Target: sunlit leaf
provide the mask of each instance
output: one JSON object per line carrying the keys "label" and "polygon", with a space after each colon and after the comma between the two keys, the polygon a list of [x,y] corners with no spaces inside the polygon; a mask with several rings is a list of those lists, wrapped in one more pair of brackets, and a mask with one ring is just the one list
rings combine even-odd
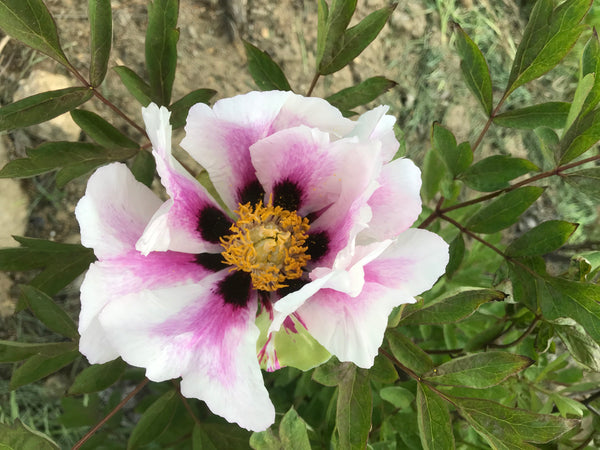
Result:
{"label": "sunlit leaf", "polygon": [[78,374],[69,390],[69,395],[77,395],[101,391],[112,385],[121,377],[128,365],[119,358],[103,364],[96,364],[88,367]]}
{"label": "sunlit leaf", "polygon": [[72,87],[63,89],[41,93],[23,99],[0,108],[0,131],[25,127],[47,121],[64,113],[74,109],[90,99],[93,93],[90,89],[83,87]]}
{"label": "sunlit leaf", "polygon": [[472,231],[478,233],[494,233],[508,227],[517,222],[522,213],[526,211],[539,197],[544,191],[542,187],[529,186],[525,186],[506,193],[502,195],[476,212],[467,223],[466,227]]}
{"label": "sunlit leaf", "polygon": [[455,444],[450,415],[446,401],[444,400],[427,386],[418,382],[417,391],[417,416],[421,440],[424,450],[451,449],[455,449]]}
{"label": "sunlit leaf", "polygon": [[93,86],[99,86],[105,78],[107,71],[112,41],[112,13],[110,0],[89,0],[88,5],[88,14],[90,25],[90,47],[91,53],[90,72],[90,84]]}
{"label": "sunlit leaf", "polygon": [[145,410],[138,422],[133,429],[129,438],[127,446],[128,449],[134,449],[153,442],[169,425],[175,414],[176,409],[180,400],[176,390],[170,390],[160,397]]}
{"label": "sunlit leaf", "polygon": [[299,417],[293,406],[284,416],[280,424],[279,433],[282,445],[284,449],[305,450],[310,450],[311,447],[308,436],[306,423]]}
{"label": "sunlit leaf", "polygon": [[521,129],[533,129],[541,127],[547,127],[555,129],[560,129],[565,127],[566,122],[570,107],[570,104],[565,102],[549,102],[512,110],[496,115],[493,120],[495,124],[503,127]]}
{"label": "sunlit leaf", "polygon": [[177,61],[177,44],[179,37],[179,32],[177,25],[179,6],[179,0],[154,0],[148,4],[148,23],[145,42],[145,49],[146,67],[150,82],[151,98],[156,104],[166,106],[170,104],[173,83],[175,76]]}
{"label": "sunlit leaf", "polygon": [[559,144],[558,151],[558,157],[560,165],[566,164],[584,153],[600,140],[600,110],[596,110],[584,116],[578,117],[570,128],[566,131]]}
{"label": "sunlit leaf", "polygon": [[291,91],[291,87],[279,65],[271,58],[269,54],[263,51],[246,41],[244,41],[244,45],[248,62],[248,68],[252,77],[259,89],[265,91],[272,90]]}
{"label": "sunlit leaf", "polygon": [[148,106],[151,102],[152,92],[150,87],[142,78],[129,68],[125,66],[117,66],[113,68],[119,76],[123,84],[134,98],[144,107]]}
{"label": "sunlit leaf", "polygon": [[595,73],[591,73],[584,76],[578,83],[571,105],[565,126],[567,129],[571,126],[577,117],[581,115],[583,106],[595,83]]}
{"label": "sunlit leaf", "polygon": [[32,312],[46,327],[55,332],[72,339],[78,339],[79,335],[77,327],[71,318],[67,315],[65,311],[56,304],[48,295],[32,286],[23,285],[21,289],[27,305]]}
{"label": "sunlit leaf", "polygon": [[0,28],[7,34],[39,51],[49,56],[65,66],[70,65],[61,47],[55,23],[49,11],[41,0],[3,0],[0,4]]}
{"label": "sunlit leaf", "polygon": [[473,93],[482,106],[488,117],[492,115],[492,82],[488,66],[481,51],[477,46],[458,24],[453,23],[456,38],[457,48],[461,61],[460,67],[468,87]]}

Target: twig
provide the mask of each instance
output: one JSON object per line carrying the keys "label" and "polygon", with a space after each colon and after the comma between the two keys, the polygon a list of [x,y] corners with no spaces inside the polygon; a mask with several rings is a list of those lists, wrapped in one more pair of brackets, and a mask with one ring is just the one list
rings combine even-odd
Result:
{"label": "twig", "polygon": [[310,97],[311,96],[314,89],[319,78],[320,78],[320,74],[317,72],[313,78],[311,82],[310,86],[306,94],[306,97]]}

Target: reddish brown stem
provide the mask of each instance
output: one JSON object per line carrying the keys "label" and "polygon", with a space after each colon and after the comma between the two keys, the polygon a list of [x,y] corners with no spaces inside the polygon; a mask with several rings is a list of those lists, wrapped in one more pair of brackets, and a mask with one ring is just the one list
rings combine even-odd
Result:
{"label": "reddish brown stem", "polygon": [[310,97],[311,96],[314,89],[319,78],[320,78],[320,74],[317,72],[313,78],[310,85],[308,90],[306,94],[306,97]]}

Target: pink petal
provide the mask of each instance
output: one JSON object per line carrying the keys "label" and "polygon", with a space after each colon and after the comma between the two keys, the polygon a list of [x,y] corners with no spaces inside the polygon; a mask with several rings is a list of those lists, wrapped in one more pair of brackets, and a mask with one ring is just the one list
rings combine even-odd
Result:
{"label": "pink petal", "polygon": [[366,112],[360,116],[356,122],[355,128],[347,136],[357,136],[362,142],[367,141],[380,141],[382,144],[381,156],[384,162],[391,161],[399,147],[399,143],[396,138],[394,131],[394,126],[396,122],[395,117],[385,114],[389,108],[388,106],[379,106]]}
{"label": "pink petal", "polygon": [[145,290],[110,303],[101,313],[100,320],[112,345],[129,364],[146,368],[146,376],[155,382],[182,376],[181,390],[185,396],[196,397],[204,401],[213,412],[248,429],[258,431],[266,429],[274,420],[274,409],[264,385],[256,353],[256,342],[260,332],[254,323],[257,307],[256,294],[244,308],[226,303],[218,293],[217,284],[228,273],[222,272],[211,277],[210,282],[201,285],[191,284],[170,288],[154,290]]}
{"label": "pink petal", "polygon": [[147,131],[153,146],[153,154],[156,160],[158,172],[171,200],[163,205],[151,220],[137,245],[137,249],[145,254],[154,251],[161,251],[172,250],[190,253],[217,252],[220,248],[219,244],[207,242],[198,231],[198,215],[206,207],[220,208],[204,187],[199,184],[171,155],[171,126],[169,122],[170,112],[164,107],[159,107],[153,103],[146,108],[142,108],[143,117],[145,122]]}

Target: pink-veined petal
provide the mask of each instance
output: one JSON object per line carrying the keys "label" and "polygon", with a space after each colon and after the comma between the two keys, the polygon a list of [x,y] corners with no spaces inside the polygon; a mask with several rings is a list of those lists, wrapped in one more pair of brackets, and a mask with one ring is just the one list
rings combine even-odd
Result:
{"label": "pink-veined petal", "polygon": [[245,307],[227,304],[219,293],[218,283],[226,274],[220,273],[211,278],[212,283],[185,285],[167,289],[147,290],[123,298],[106,306],[100,316],[101,324],[107,331],[108,339],[125,361],[136,366],[145,367],[147,377],[155,382],[182,376],[181,388],[183,395],[204,400],[213,412],[246,428],[257,431],[266,429],[274,420],[274,410],[265,387],[256,354],[256,342],[260,332],[254,323],[257,307],[255,292]]}
{"label": "pink-veined petal", "polygon": [[380,186],[368,200],[373,215],[368,227],[360,233],[360,237],[378,240],[393,238],[409,228],[418,217],[421,211],[421,200],[420,196],[421,180],[421,172],[411,160],[401,158],[384,165],[378,181]]}
{"label": "pink-veined petal", "polygon": [[164,107],[159,107],[153,103],[146,108],[142,108],[142,112],[148,134],[153,146],[153,154],[156,160],[158,174],[171,200],[163,205],[150,221],[143,235],[137,244],[136,248],[143,253],[147,254],[152,251],[162,251],[171,250],[190,253],[213,252],[219,251],[220,247],[218,243],[206,242],[198,228],[199,215],[206,207],[221,209],[204,187],[191,176],[171,154],[171,126],[169,122],[170,112]]}

